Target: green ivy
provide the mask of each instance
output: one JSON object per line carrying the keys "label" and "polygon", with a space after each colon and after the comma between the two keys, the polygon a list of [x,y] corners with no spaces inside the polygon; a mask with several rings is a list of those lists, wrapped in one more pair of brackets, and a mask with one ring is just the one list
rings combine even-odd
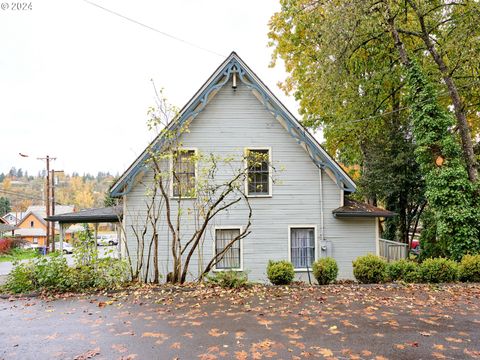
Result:
{"label": "green ivy", "polygon": [[415,155],[425,179],[426,189],[425,195],[433,215],[436,231],[436,242],[442,247],[439,251],[458,261],[463,255],[471,253],[478,253],[480,249],[480,235],[478,227],[480,220],[480,208],[475,185],[469,181],[457,136],[452,131],[455,125],[455,121],[452,114],[448,112],[439,105],[436,89],[429,83],[417,64],[414,61],[408,69],[408,80],[410,99],[412,106],[413,133],[417,145]]}

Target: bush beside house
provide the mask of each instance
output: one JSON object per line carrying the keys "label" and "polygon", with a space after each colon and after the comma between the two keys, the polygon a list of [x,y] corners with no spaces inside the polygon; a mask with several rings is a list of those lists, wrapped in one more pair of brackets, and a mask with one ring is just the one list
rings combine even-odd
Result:
{"label": "bush beside house", "polygon": [[353,261],[353,272],[356,279],[361,283],[369,284],[370,283],[381,283],[385,281],[386,277],[386,273],[387,263],[384,259],[379,257],[372,254],[367,255],[359,257]]}
{"label": "bush beside house", "polygon": [[425,260],[420,264],[419,269],[419,275],[421,282],[432,283],[452,282],[457,280],[458,276],[458,265],[455,261],[443,258],[431,258]]}
{"label": "bush beside house", "polygon": [[267,276],[270,282],[275,285],[289,285],[293,281],[295,274],[294,268],[291,262],[285,260],[275,261],[269,260],[267,267]]}
{"label": "bush beside house", "polygon": [[248,283],[248,276],[245,272],[237,271],[218,271],[207,277],[207,280],[212,284],[219,286],[223,288],[234,289],[240,288],[246,286]]}
{"label": "bush beside house", "polygon": [[480,282],[480,255],[465,255],[462,259],[459,265],[459,280],[466,282]]}
{"label": "bush beside house", "polygon": [[388,264],[386,270],[386,278],[390,281],[403,281],[409,283],[419,282],[418,263],[404,259],[395,261]]}
{"label": "bush beside house", "polygon": [[329,257],[325,257],[327,258],[322,258],[313,263],[313,274],[319,285],[326,285],[332,283],[336,280],[338,273],[338,267],[337,263],[334,258]]}

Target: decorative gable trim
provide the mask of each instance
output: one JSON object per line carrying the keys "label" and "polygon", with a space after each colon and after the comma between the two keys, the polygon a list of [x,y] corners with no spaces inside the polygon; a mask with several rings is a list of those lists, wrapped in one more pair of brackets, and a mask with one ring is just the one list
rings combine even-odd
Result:
{"label": "decorative gable trim", "polygon": [[228,58],[222,63],[208,80],[184,107],[180,112],[176,119],[169,123],[165,130],[158,136],[154,140],[124,173],[110,189],[111,196],[118,197],[127,194],[133,186],[136,178],[142,176],[146,170],[145,162],[149,157],[150,151],[159,151],[169,140],[164,136],[165,132],[176,131],[192,121],[206,106],[219,90],[229,81],[232,76],[239,78],[241,82],[247,86],[265,107],[282,125],[287,131],[307,153],[315,164],[321,169],[328,169],[333,173],[338,187],[352,193],[356,188],[355,183],[341,167],[321,146],[318,142],[285,107],[236,53],[232,52]]}

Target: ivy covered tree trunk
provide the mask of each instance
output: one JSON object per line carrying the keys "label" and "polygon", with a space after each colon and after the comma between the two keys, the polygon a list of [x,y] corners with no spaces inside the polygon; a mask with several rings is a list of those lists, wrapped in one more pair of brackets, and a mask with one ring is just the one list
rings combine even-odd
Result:
{"label": "ivy covered tree trunk", "polygon": [[476,191],[476,185],[469,181],[465,163],[462,159],[462,152],[457,137],[450,130],[456,125],[453,116],[439,105],[435,89],[426,79],[416,62],[410,62],[407,69],[409,90],[412,104],[412,115],[414,136],[417,144],[415,152],[417,160],[425,177],[426,189],[426,196],[430,208],[434,215],[436,222],[437,242],[446,248],[444,252],[456,260],[469,253],[478,253],[480,249],[480,233],[478,227],[480,220],[480,208]]}

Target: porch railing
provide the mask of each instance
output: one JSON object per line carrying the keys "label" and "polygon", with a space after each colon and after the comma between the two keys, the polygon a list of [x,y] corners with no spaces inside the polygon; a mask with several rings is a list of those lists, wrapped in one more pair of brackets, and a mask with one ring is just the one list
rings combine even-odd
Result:
{"label": "porch railing", "polygon": [[383,239],[379,238],[379,255],[387,260],[388,262],[407,258],[408,252],[408,244],[403,243],[395,241]]}

